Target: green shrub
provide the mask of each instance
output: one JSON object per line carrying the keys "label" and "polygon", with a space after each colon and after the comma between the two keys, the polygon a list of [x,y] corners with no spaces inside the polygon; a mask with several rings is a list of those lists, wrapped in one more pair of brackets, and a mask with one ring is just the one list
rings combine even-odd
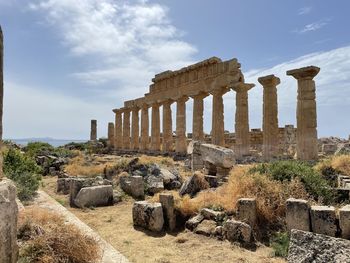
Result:
{"label": "green shrub", "polygon": [[287,257],[288,254],[289,240],[290,242],[289,237],[287,232],[276,232],[271,241],[271,246],[274,250],[275,252],[275,256],[280,257]]}
{"label": "green shrub", "polygon": [[18,150],[13,149],[9,149],[4,155],[4,159],[3,168],[4,174],[10,179],[14,181],[17,187],[17,194],[20,200],[29,200],[33,197],[39,186],[41,178],[41,174],[42,170],[36,163],[33,159],[23,154]]}
{"label": "green shrub", "polygon": [[332,202],[333,196],[331,189],[330,190],[331,186],[323,176],[317,171],[313,167],[306,163],[298,161],[277,161],[272,163],[260,164],[250,169],[250,172],[253,173],[257,172],[261,174],[266,174],[270,176],[275,180],[282,181],[290,181],[294,178],[299,178],[303,184],[307,192],[316,200],[322,201],[326,204]]}
{"label": "green shrub", "polygon": [[39,155],[47,155],[51,154],[55,150],[53,146],[48,143],[42,142],[29,142],[25,148],[24,149],[27,155],[32,156],[30,157],[35,157]]}

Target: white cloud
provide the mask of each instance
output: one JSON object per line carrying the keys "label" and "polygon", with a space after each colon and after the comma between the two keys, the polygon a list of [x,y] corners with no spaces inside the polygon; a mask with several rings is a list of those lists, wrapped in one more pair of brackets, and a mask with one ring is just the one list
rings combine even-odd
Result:
{"label": "white cloud", "polygon": [[310,6],[305,6],[307,7],[300,8],[298,11],[298,15],[305,15],[310,13],[312,9],[312,7]]}
{"label": "white cloud", "polygon": [[80,72],[75,72],[71,75],[91,84],[101,84],[111,81],[120,81],[121,85],[132,86],[141,90],[145,88],[154,74],[164,70],[178,68],[193,62],[192,57],[196,51],[195,47],[181,39],[183,33],[173,26],[168,17],[168,11],[166,7],[146,1],[79,0],[74,1],[68,0],[42,0],[38,2],[29,4],[32,11],[41,12],[45,15],[49,25],[58,28],[63,40],[63,44],[67,46],[73,55],[83,58],[90,57],[94,59],[88,70],[82,68]]}
{"label": "white cloud", "polygon": [[324,21],[320,21],[312,23],[305,25],[302,29],[298,29],[293,32],[299,33],[301,34],[318,30],[322,28],[328,24],[330,22],[325,20]]}

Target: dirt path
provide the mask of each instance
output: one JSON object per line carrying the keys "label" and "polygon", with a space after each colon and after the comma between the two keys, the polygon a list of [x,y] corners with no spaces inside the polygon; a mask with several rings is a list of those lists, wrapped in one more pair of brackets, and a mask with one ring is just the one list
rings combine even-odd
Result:
{"label": "dirt path", "polygon": [[98,234],[87,225],[84,223],[77,217],[73,214],[51,197],[47,193],[43,191],[38,191],[38,196],[36,197],[33,205],[36,205],[42,208],[50,210],[59,214],[64,217],[67,223],[73,224],[81,230],[82,232],[95,238],[99,243],[103,252],[103,256],[101,262],[102,263],[128,263],[129,261],[120,253],[112,246],[108,243]]}
{"label": "dirt path", "polygon": [[256,251],[251,251],[241,248],[226,241],[220,241],[214,238],[210,238],[195,234],[186,231],[175,234],[152,235],[149,233],[134,229],[132,219],[132,208],[133,200],[129,198],[114,206],[94,208],[95,209],[77,209],[68,207],[68,196],[55,194],[56,183],[56,179],[51,177],[44,178],[44,190],[61,203],[66,205],[68,210],[75,214],[76,216],[96,231],[108,242],[116,248],[132,262],[139,263],[151,263],[149,262],[168,263],[186,262],[197,263],[210,263],[214,262],[227,263],[237,262],[242,263],[256,263],[260,262],[273,263],[281,263],[286,261],[280,258],[274,258],[272,249],[264,246],[259,247]]}

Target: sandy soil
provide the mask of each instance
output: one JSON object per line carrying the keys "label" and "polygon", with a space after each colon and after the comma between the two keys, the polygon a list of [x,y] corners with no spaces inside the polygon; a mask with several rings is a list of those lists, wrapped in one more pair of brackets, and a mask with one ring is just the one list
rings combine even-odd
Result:
{"label": "sandy soil", "polygon": [[[132,222],[132,199],[128,199],[114,206],[91,209],[84,209],[84,210],[69,208],[70,211],[96,231],[108,242],[124,255],[132,262],[138,263],[157,262],[165,263],[180,262],[204,263],[209,262],[265,262],[286,262],[285,260],[272,257],[273,253],[269,247],[262,246],[253,252],[234,245],[227,241],[219,241],[214,238],[209,238],[186,231],[174,234],[165,233],[160,235],[156,235],[143,231],[134,229]],[[44,190],[62,204],[67,204],[68,197],[55,194],[56,178],[48,177],[44,179],[42,189]]]}

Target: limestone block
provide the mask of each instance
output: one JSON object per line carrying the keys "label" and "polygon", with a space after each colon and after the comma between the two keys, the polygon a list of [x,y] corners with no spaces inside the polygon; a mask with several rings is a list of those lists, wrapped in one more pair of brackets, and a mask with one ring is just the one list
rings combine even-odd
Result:
{"label": "limestone block", "polygon": [[194,232],[197,234],[205,235],[206,236],[210,236],[214,234],[215,232],[216,226],[217,226],[215,221],[209,220],[204,220],[195,228]]}
{"label": "limestone block", "polygon": [[158,193],[164,190],[164,186],[163,179],[160,177],[152,175],[148,176],[147,176],[146,180],[147,192],[153,195],[154,194]]}
{"label": "limestone block", "polygon": [[349,184],[350,183],[350,179],[345,178],[343,179],[342,180],[342,185],[344,188],[348,188],[347,184]]}
{"label": "limestone block", "polygon": [[158,232],[162,231],[164,223],[163,212],[162,205],[159,203],[150,203],[146,201],[139,201],[134,203],[132,211],[133,222],[134,226],[142,227],[151,231]]}
{"label": "limestone block", "polygon": [[302,263],[315,262],[349,263],[350,261],[349,257],[350,253],[350,241],[346,240],[313,233],[294,229],[291,232],[291,236],[289,245],[288,258],[288,262],[295,262]]}
{"label": "limestone block", "polygon": [[188,229],[193,231],[198,225],[199,224],[204,220],[204,216],[201,214],[199,214],[191,218],[186,222],[185,227]]}
{"label": "limestone block", "polygon": [[222,167],[225,168],[232,168],[235,163],[235,155],[233,151],[233,150],[219,146],[211,144],[200,144],[200,151],[202,159],[202,160],[210,163],[216,166]]}
{"label": "limestone block", "polygon": [[253,240],[252,228],[247,224],[243,222],[230,219],[232,220],[227,220],[223,225],[223,237],[232,242],[251,243],[254,239]]}
{"label": "limestone block", "polygon": [[188,194],[192,197],[198,192],[206,188],[207,187],[203,185],[202,180],[200,173],[196,172],[195,172],[193,176],[189,177],[183,184],[179,192],[179,195],[182,196],[186,194]]}
{"label": "limestone block", "polygon": [[244,222],[248,223],[251,227],[255,227],[257,220],[257,210],[256,199],[254,198],[240,198],[237,203],[237,219]]}
{"label": "limestone block", "polygon": [[58,178],[57,181],[57,193],[68,194],[69,194],[70,190],[70,184],[71,178]]}
{"label": "limestone block", "polygon": [[339,209],[339,223],[341,231],[341,237],[345,239],[350,239],[350,205],[347,205]]}
{"label": "limestone block", "polygon": [[338,175],[338,181],[337,179],[338,184],[337,182],[338,187],[343,187],[344,185],[343,184],[343,180],[346,179],[350,179],[350,176],[342,175]]}
{"label": "limestone block", "polygon": [[322,152],[326,154],[334,154],[337,150],[337,144],[333,143],[331,144],[323,144],[322,147]]}
{"label": "limestone block", "polygon": [[18,255],[17,236],[17,227],[18,209],[16,201],[16,188],[10,180],[6,179],[0,179],[0,263],[16,263]]}
{"label": "limestone block", "polygon": [[208,183],[210,187],[214,188],[218,187],[218,180],[217,176],[207,175],[205,175],[205,179]]}
{"label": "limestone block", "polygon": [[288,231],[292,231],[290,230],[295,229],[306,231],[310,231],[310,207],[307,201],[306,200],[290,198],[286,201],[286,222]]}
{"label": "limestone block", "polygon": [[211,220],[216,220],[220,218],[223,218],[224,214],[224,213],[219,211],[215,211],[211,209],[207,208],[204,208],[200,210],[200,214],[206,219]]}
{"label": "limestone block", "polygon": [[100,185],[102,186],[98,186],[86,187],[82,188],[77,195],[74,201],[75,205],[80,208],[89,207],[96,207],[101,206],[112,205],[113,203],[113,187],[110,185]]}
{"label": "limestone block", "polygon": [[311,206],[311,221],[312,231],[316,233],[321,234],[332,236],[334,237],[336,234],[337,228],[336,223],[336,219],[335,208],[332,206]]}
{"label": "limestone block", "polygon": [[165,226],[168,227],[169,230],[172,231],[176,228],[176,219],[175,210],[174,197],[172,194],[164,193],[159,195],[159,200],[162,205],[164,217],[165,217]]}
{"label": "limestone block", "polygon": [[122,190],[126,193],[134,197],[135,198],[144,198],[144,184],[143,177],[141,176],[121,176],[120,179],[120,185]]}
{"label": "limestone block", "polygon": [[85,179],[81,178],[72,178],[72,180],[70,182],[70,190],[69,194],[70,204],[71,207],[75,207],[75,203],[74,201],[77,195],[81,189],[82,188],[83,188],[85,181]]}

